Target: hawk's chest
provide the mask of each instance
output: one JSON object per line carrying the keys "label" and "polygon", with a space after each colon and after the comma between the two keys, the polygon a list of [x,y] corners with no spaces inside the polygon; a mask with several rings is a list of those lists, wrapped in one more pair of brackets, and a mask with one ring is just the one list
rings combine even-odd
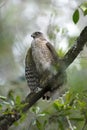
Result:
{"label": "hawk's chest", "polygon": [[48,70],[51,66],[52,61],[52,57],[51,53],[46,45],[46,42],[48,41],[44,40],[36,40],[35,42],[35,39],[32,43],[31,47],[32,49],[32,53],[33,59],[36,65],[37,70],[41,73],[45,70]]}

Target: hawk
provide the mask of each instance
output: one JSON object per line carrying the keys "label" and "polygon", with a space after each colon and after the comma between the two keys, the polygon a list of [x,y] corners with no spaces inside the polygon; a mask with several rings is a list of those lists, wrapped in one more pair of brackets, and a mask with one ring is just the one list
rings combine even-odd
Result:
{"label": "hawk", "polygon": [[[64,73],[63,75],[61,71],[58,75],[58,69],[59,69],[58,64],[59,58],[57,53],[53,46],[46,40],[43,34],[44,33],[39,32],[35,32],[30,36],[34,38],[33,39],[31,45],[31,46],[28,51],[26,56],[25,63],[25,76],[29,87],[31,92],[36,92],[40,89],[41,89],[46,86],[49,81],[49,85],[52,86],[51,92],[47,92],[44,96],[43,98],[45,98],[49,99],[51,94],[52,92],[53,94],[53,91],[57,89],[60,84],[62,85],[64,82]],[[58,79],[59,76],[57,76],[60,74],[61,79]],[[50,82],[51,78],[53,78],[52,83],[51,80]]]}

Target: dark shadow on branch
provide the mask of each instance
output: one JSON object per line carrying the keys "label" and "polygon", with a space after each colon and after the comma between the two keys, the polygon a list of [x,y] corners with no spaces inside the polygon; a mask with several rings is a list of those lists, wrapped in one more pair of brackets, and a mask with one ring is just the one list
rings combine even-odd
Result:
{"label": "dark shadow on branch", "polygon": [[[78,38],[77,39],[76,43],[72,46],[62,59],[61,58],[60,63],[58,63],[60,67],[61,70],[62,68],[62,71],[65,71],[68,67],[75,59],[83,48],[87,41],[87,27],[85,27]],[[1,116],[0,119],[0,130],[8,130],[8,129],[13,123],[21,118],[21,114],[19,113],[22,113],[18,110],[15,109],[17,108],[13,108],[11,113],[6,115],[6,114]],[[21,108],[21,110],[23,113],[27,112],[28,109],[34,104],[42,97],[43,97],[44,94],[51,89],[48,85],[47,86],[43,86],[45,87],[40,91],[36,93],[30,93],[21,104],[25,104],[23,108]],[[61,85],[57,86],[60,87],[60,86]],[[60,76],[59,74],[58,76]]]}

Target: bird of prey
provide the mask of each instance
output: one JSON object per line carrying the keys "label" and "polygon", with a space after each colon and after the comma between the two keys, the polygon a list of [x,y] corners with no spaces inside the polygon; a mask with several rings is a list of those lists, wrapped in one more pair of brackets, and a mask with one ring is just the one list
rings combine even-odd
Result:
{"label": "bird of prey", "polygon": [[[31,92],[36,92],[40,89],[39,88],[41,89],[46,86],[48,82],[51,87],[52,88],[50,94],[49,92],[45,94],[43,98],[45,98],[49,99],[51,94],[55,89],[56,87],[57,89],[60,84],[62,85],[64,82],[64,73],[63,75],[61,71],[58,75],[58,69],[59,69],[58,64],[59,58],[57,53],[53,46],[46,40],[43,34],[44,33],[39,32],[35,32],[30,36],[34,38],[33,39],[31,45],[31,46],[28,51],[26,56],[25,63],[25,76],[29,87]],[[58,79],[59,76],[57,76],[60,74],[61,79]],[[51,80],[50,82],[51,78],[53,78],[52,83]]]}

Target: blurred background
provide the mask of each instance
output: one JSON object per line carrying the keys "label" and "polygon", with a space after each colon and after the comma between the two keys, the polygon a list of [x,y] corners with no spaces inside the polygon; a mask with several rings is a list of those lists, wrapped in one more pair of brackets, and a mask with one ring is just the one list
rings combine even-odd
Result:
{"label": "blurred background", "polygon": [[[14,97],[18,95],[23,99],[29,92],[25,78],[25,59],[26,53],[28,49],[30,46],[32,40],[31,35],[34,31],[41,31],[54,46],[57,51],[61,57],[64,55],[73,44],[83,28],[87,25],[87,16],[83,16],[83,14],[80,9],[80,18],[78,23],[76,24],[75,25],[72,19],[72,16],[74,12],[82,2],[86,1],[84,0],[77,0],[79,1],[73,0],[0,0],[0,95],[5,96],[7,97],[11,91],[13,93]],[[67,75],[68,79],[67,85],[70,90],[76,92],[80,92],[86,89],[87,85],[87,47],[84,47],[84,49],[80,54],[76,60],[70,66],[67,71]],[[16,127],[19,130],[24,129],[29,129],[29,128],[28,124],[23,123]],[[44,102],[44,109],[46,108],[47,102]],[[42,106],[39,107],[43,107],[42,102],[44,101],[42,101],[38,104]],[[52,130],[48,126],[48,130]],[[38,128],[34,128],[34,130],[37,129]],[[27,123],[30,120],[28,119]],[[13,128],[10,129],[14,129],[15,127]]]}

